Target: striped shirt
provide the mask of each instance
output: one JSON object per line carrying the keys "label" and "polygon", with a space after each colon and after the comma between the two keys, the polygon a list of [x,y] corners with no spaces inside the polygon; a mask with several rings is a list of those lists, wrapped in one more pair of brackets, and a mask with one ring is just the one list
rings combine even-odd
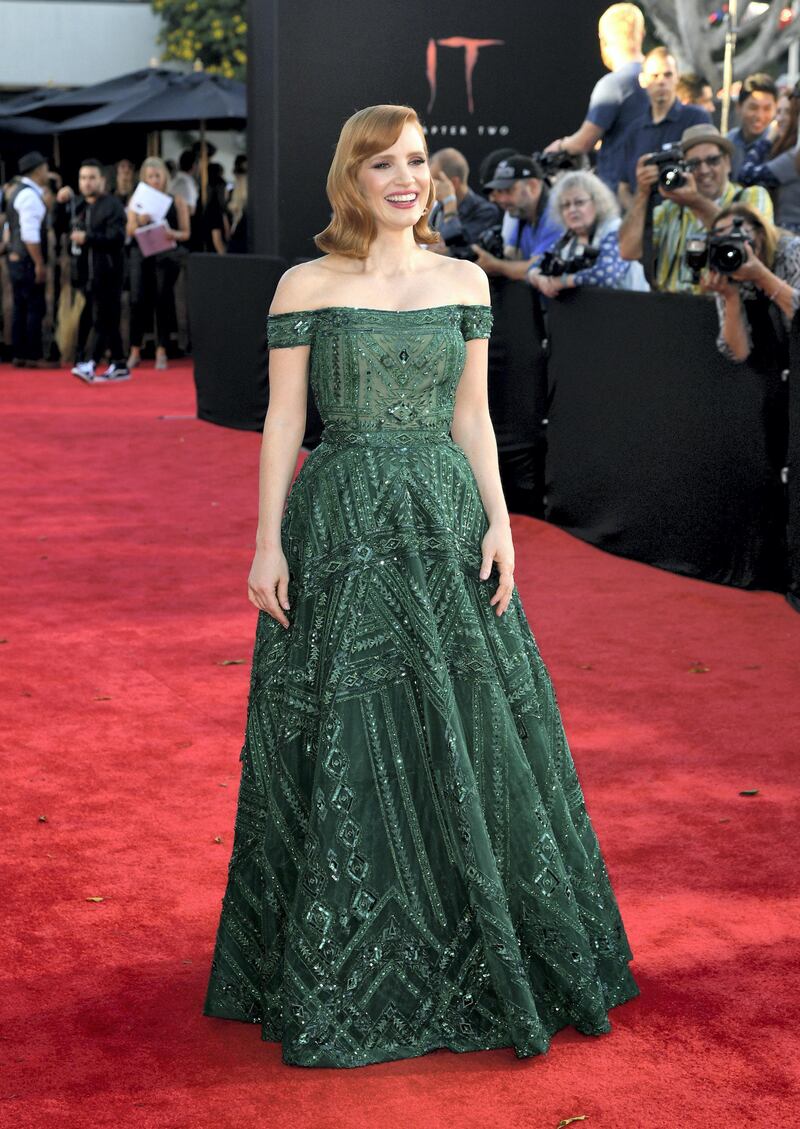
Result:
{"label": "striped shirt", "polygon": [[[687,238],[706,234],[705,226],[692,210],[673,201],[665,201],[656,207],[653,214],[653,246],[656,260],[655,277],[655,288],[660,291],[703,293],[699,284],[694,282],[691,269],[686,265],[684,251]],[[742,187],[729,181],[725,191],[715,204],[721,209],[734,202],[748,203],[773,222],[773,205],[769,193],[761,186]]]}

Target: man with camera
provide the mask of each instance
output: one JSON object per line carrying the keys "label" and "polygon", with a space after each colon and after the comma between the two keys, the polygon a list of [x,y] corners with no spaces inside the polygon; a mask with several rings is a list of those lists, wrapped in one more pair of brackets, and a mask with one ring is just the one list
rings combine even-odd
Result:
{"label": "man with camera", "polygon": [[505,248],[502,259],[476,244],[471,245],[478,264],[490,275],[498,275],[514,280],[526,279],[530,268],[536,264],[541,256],[552,248],[563,233],[563,226],[553,218],[547,205],[549,192],[542,169],[538,162],[520,153],[497,164],[493,178],[483,187],[493,192],[493,199],[506,213],[520,220],[514,248]]}
{"label": "man with camera", "polygon": [[597,158],[596,172],[615,193],[623,171],[622,163],[624,139],[628,128],[648,108],[639,80],[642,64],[642,48],[645,32],[645,21],[641,9],[633,3],[613,3],[600,17],[598,28],[602,61],[611,73],[602,77],[593,89],[585,119],[575,132],[552,142],[544,152],[564,152],[572,155],[589,154],[602,141]]}
{"label": "man with camera", "polygon": [[[85,303],[78,330],[76,362],[72,373],[87,383],[128,379],[130,374],[126,364],[120,330],[126,220],[124,207],[117,196],[107,194],[103,166],[96,159],[85,159],[79,168],[79,194],[77,198],[70,187],[63,187],[56,196],[58,205],[69,212],[69,223],[62,225],[69,230],[72,285],[84,295]],[[111,363],[101,374],[96,369],[108,349]],[[85,356],[88,337],[94,329],[94,344],[91,359]]]}
{"label": "man with camera", "polygon": [[500,226],[502,214],[498,206],[472,190],[468,185],[469,165],[463,154],[455,148],[445,148],[433,154],[430,161],[430,170],[436,192],[436,202],[429,218],[429,225],[441,235],[444,245],[430,245],[443,253],[456,257],[474,258],[470,244],[481,241],[481,236],[489,230]]}
{"label": "man with camera", "polygon": [[679,142],[685,130],[693,125],[711,123],[710,113],[698,106],[683,105],[677,97],[678,71],[677,62],[666,47],[655,47],[645,57],[639,81],[648,96],[649,110],[630,127],[625,138],[623,167],[618,192],[622,207],[628,209],[632,201],[632,191],[636,184],[636,163],[641,155],[667,150]]}
{"label": "man with camera", "polygon": [[625,260],[641,260],[644,254],[645,228],[654,187],[663,199],[652,211],[653,280],[656,290],[701,294],[702,288],[686,258],[686,241],[704,235],[720,209],[738,201],[751,204],[771,221],[773,214],[772,202],[766,190],[758,186],[744,188],[729,181],[733,144],[711,124],[698,124],[688,128],[682,135],[679,153],[664,160],[660,154],[644,154],[636,163],[636,193],[619,232],[620,253]]}

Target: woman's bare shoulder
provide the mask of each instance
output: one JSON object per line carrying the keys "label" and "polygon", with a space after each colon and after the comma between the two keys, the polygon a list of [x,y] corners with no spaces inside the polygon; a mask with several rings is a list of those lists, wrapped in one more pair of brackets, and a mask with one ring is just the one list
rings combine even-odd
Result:
{"label": "woman's bare shoulder", "polygon": [[444,289],[458,296],[458,302],[465,304],[481,304],[490,305],[490,294],[488,278],[484,270],[472,261],[441,256],[430,256],[437,261],[435,269],[439,270]]}
{"label": "woman's bare shoulder", "polygon": [[331,256],[326,256],[298,264],[288,269],[281,277],[276,288],[269,310],[270,314],[288,313],[313,309],[319,305],[320,295],[325,293],[326,279],[330,280],[330,270],[324,262]]}

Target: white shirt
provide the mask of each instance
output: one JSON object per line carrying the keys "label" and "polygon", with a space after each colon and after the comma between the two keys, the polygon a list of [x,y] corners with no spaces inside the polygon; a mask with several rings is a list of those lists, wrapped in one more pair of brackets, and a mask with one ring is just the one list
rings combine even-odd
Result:
{"label": "white shirt", "polygon": [[13,206],[20,218],[20,234],[23,242],[37,244],[41,243],[41,226],[47,211],[41,187],[27,177],[21,177],[22,185],[34,191],[25,191],[22,187],[16,191],[13,200]]}
{"label": "white shirt", "polygon": [[179,171],[172,180],[170,187],[173,194],[182,197],[191,209],[195,208],[197,204],[199,196],[199,192],[197,184],[193,177],[186,172]]}

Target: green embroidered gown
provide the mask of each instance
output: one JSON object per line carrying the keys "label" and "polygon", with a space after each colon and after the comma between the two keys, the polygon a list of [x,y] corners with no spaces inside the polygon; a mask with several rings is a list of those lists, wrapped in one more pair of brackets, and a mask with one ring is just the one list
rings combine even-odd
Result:
{"label": "green embroidered gown", "polygon": [[284,1063],[343,1068],[415,1056],[443,1047],[459,1052],[511,1046],[519,1058],[547,1052],[552,1033],[570,1024],[586,1035],[610,1031],[609,1009],[640,994],[627,962],[633,957],[567,744],[550,680],[515,589],[508,610],[499,618],[489,603],[499,576],[480,581],[481,541],[488,524],[470,463],[448,433],[468,339],[489,336],[492,312],[483,305],[447,305],[408,312],[336,307],[269,316],[269,347],[310,346],[309,377],[325,427],[323,441],[306,459],[292,487],[282,523],[282,542],[290,569],[288,631],[262,611],[257,622],[234,840],[205,1007],[206,1015],[260,1024],[264,1040],[281,1042]]}

